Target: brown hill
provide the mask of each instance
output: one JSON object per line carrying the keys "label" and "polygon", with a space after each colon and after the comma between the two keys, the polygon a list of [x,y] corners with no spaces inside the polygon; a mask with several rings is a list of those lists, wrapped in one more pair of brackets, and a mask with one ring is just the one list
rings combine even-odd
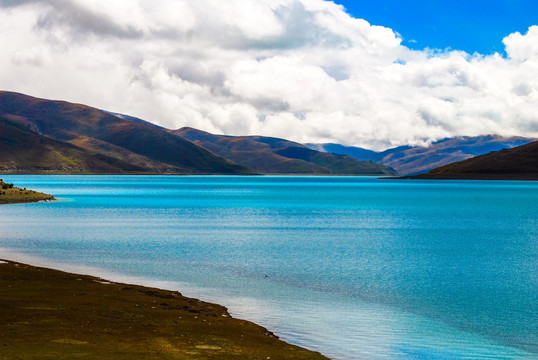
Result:
{"label": "brown hill", "polygon": [[302,174],[335,175],[390,175],[395,174],[392,170],[382,165],[367,161],[362,161],[346,155],[339,155],[314,151],[301,144],[283,139],[259,136],[232,136],[216,135],[191,128],[183,128],[172,132],[205,148],[220,156],[224,157],[260,173],[269,174]]}
{"label": "brown hill", "polygon": [[130,163],[136,167],[142,168],[145,172],[158,173],[205,174],[250,174],[250,170],[222,158],[182,138],[169,133],[163,129],[140,122],[124,119],[106,112],[88,106],[60,101],[44,100],[17,93],[0,91],[0,115],[38,134],[60,141],[73,143],[90,151],[112,158]]}
{"label": "brown hill", "polygon": [[94,154],[82,148],[38,134],[4,117],[0,117],[0,171],[4,172],[25,173],[101,173],[105,174],[133,172],[143,172],[145,169],[118,159],[99,154]]}
{"label": "brown hill", "polygon": [[494,152],[437,168],[432,170],[426,174],[417,175],[411,178],[426,179],[482,179],[515,180],[538,180],[538,141],[509,149]]}

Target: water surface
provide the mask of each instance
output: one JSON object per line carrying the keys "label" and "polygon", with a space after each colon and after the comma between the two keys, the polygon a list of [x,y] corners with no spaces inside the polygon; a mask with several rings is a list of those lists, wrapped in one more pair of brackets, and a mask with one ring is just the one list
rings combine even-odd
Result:
{"label": "water surface", "polygon": [[16,185],[51,193],[63,201],[51,203],[0,206],[0,256],[46,262],[58,267],[83,266],[84,271],[177,289],[184,294],[227,305],[233,314],[259,323],[291,342],[317,350],[335,359],[526,359],[538,358],[538,269],[538,182],[384,180],[356,177],[232,177],[100,176],[4,176]]}

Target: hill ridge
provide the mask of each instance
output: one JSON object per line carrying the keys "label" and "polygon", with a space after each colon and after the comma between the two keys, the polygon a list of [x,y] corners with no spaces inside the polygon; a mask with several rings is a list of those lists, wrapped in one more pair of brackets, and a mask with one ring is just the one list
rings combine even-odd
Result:
{"label": "hill ridge", "polygon": [[20,124],[28,130],[55,140],[76,145],[102,157],[115,158],[121,162],[125,156],[138,168],[137,172],[154,173],[198,174],[254,174],[251,170],[216,155],[182,138],[143,122],[132,121],[86,105],[69,103],[65,101],[41,99],[18,93],[0,91],[0,114]]}
{"label": "hill ridge", "polygon": [[381,176],[394,175],[393,171],[385,166],[352,158],[346,155],[328,154],[312,150],[300,143],[279,138],[255,135],[247,136],[218,135],[188,127],[175,130],[171,130],[171,132],[195,143],[219,155],[263,174],[300,174],[323,175],[376,175]]}
{"label": "hill ridge", "polygon": [[534,141],[517,147],[492,152],[462,161],[436,168],[427,173],[409,177],[416,179],[458,179],[481,180],[538,180],[538,141]]}

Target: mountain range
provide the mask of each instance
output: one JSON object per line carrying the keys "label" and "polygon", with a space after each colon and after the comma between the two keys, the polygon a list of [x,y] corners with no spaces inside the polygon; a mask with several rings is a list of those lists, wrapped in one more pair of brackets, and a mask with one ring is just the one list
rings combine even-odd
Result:
{"label": "mountain range", "polygon": [[[262,137],[229,137],[213,135],[194,129],[169,130],[137,118],[105,111],[79,104],[41,99],[13,92],[0,91],[0,171],[26,173],[110,173],[193,174],[218,174],[241,175],[261,173],[274,174],[376,175],[393,175],[394,171],[383,165],[347,156],[323,153],[311,150],[303,145],[282,139]],[[211,136],[215,143],[207,140]]]}
{"label": "mountain range", "polygon": [[425,173],[437,167],[464,160],[491,152],[523,145],[535,140],[531,138],[515,137],[505,137],[494,135],[487,135],[474,137],[459,137],[443,139],[425,147],[402,146],[378,152],[357,147],[353,147],[336,144],[307,144],[308,147],[315,150],[349,155],[359,159],[381,163],[392,168],[400,175],[411,175]]}
{"label": "mountain range", "polygon": [[216,135],[195,129],[186,127],[171,132],[199,145],[216,154],[263,174],[306,174],[329,175],[341,174],[346,175],[395,175],[394,171],[386,166],[370,161],[363,161],[347,155],[340,155],[312,150],[302,144],[278,138],[258,136],[232,136]]}
{"label": "mountain range", "polygon": [[218,174],[237,175],[260,174],[327,175],[372,175],[383,176],[420,174],[416,178],[495,179],[538,179],[538,143],[529,138],[517,137],[503,137],[494,135],[450,138],[435,142],[426,147],[401,146],[380,152],[335,144],[302,144],[284,139],[260,136],[235,136],[217,135],[187,127],[176,130],[169,130],[141,119],[68,102],[41,99],[17,93],[0,91],[0,172],[24,173],[137,174]]}

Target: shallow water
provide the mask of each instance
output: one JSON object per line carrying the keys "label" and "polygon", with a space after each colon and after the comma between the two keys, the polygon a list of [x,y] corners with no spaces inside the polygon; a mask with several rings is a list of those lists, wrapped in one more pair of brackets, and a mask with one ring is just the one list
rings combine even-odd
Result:
{"label": "shallow water", "polygon": [[384,180],[356,177],[237,177],[93,176],[3,176],[17,185],[51,193],[63,200],[54,203],[7,205],[0,208],[0,256],[46,262],[57,267],[83,266],[85,271],[116,278],[127,277],[146,284],[157,284],[228,306],[234,315],[260,323],[288,341],[317,350],[335,359],[526,359],[538,358],[538,182]]}

